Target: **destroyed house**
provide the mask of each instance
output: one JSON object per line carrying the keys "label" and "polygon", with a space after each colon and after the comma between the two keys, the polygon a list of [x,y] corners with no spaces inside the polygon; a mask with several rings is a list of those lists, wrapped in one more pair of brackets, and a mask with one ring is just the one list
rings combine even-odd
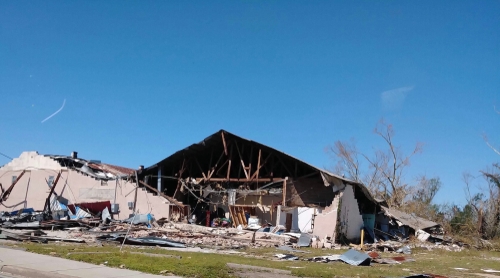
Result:
{"label": "destroyed house", "polygon": [[142,188],[137,190],[134,169],[103,163],[99,161],[79,158],[74,151],[70,156],[58,155],[43,155],[31,150],[31,152],[25,152],[0,168],[0,182],[1,186],[0,211],[9,213],[26,209],[48,212],[53,219],[73,219],[92,216],[99,216],[106,208],[113,219],[126,219],[135,211],[142,213],[151,213],[154,209],[157,217],[167,217],[170,203],[163,197],[157,196]]}
{"label": "destroyed house", "polygon": [[223,130],[221,130],[202,141],[179,151],[151,166],[139,172],[140,184],[171,201],[169,218],[174,221],[184,219],[190,222],[212,226],[224,223],[234,227],[257,228],[264,226],[283,227],[285,231],[310,233],[321,238],[335,239],[338,234],[350,241],[359,241],[361,229],[366,225],[374,227],[375,223],[375,214],[380,211],[378,204],[362,184],[349,180],[309,164],[280,151],[257,142],[243,138]]}

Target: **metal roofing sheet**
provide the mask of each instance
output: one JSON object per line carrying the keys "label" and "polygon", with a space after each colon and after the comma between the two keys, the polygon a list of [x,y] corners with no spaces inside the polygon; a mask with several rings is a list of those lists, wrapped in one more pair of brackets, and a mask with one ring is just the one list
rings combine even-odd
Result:
{"label": "metal roofing sheet", "polygon": [[346,252],[340,256],[340,260],[341,260],[351,265],[357,266],[362,265],[369,266],[371,261],[371,257],[368,255],[364,253],[359,252],[353,249],[351,249]]}
{"label": "metal roofing sheet", "polygon": [[394,218],[404,224],[414,229],[415,230],[421,230],[437,226],[439,225],[438,223],[413,215],[405,213],[395,209],[382,206],[381,207],[388,216]]}

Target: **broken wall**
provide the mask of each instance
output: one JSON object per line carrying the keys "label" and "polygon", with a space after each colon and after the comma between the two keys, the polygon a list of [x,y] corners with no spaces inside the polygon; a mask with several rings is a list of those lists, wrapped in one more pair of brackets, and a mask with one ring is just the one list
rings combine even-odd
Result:
{"label": "broken wall", "polygon": [[297,179],[293,180],[289,180],[286,185],[286,197],[287,201],[286,205],[290,207],[295,207],[316,206],[325,207],[329,205],[332,201],[334,197],[334,193],[330,186],[326,186],[321,176],[318,173],[318,175],[308,178]]}
{"label": "broken wall", "polygon": [[[108,201],[119,205],[120,212],[114,215],[116,219],[126,219],[133,212],[128,206],[128,202],[133,202],[135,198],[135,188],[136,184],[123,180],[110,180],[106,181],[93,178],[72,170],[63,171],[54,191],[58,198],[59,202],[65,205],[79,203],[86,203]],[[33,169],[26,172],[13,189],[7,200],[2,204],[0,204],[0,211],[12,211],[24,208],[32,208],[36,210],[43,210],[45,203],[51,188],[46,182],[51,175],[55,181],[59,170],[48,169],[38,170]],[[143,188],[137,189],[137,201],[136,209],[141,213],[152,213],[157,218],[168,217],[169,209],[169,203],[163,198],[149,193]],[[23,170],[16,171],[8,169],[0,168],[0,181],[5,191],[12,183],[13,176],[19,176]]]}
{"label": "broken wall", "polygon": [[287,214],[292,214],[291,231],[297,232],[308,233],[312,232],[312,220],[316,212],[316,208],[305,207],[285,208],[278,205],[278,214],[277,218],[276,225],[286,226],[286,218]]}
{"label": "broken wall", "polygon": [[[276,220],[276,209],[273,209],[273,204],[276,204],[282,200],[281,195],[262,195],[258,196],[252,195],[243,196],[239,194],[236,194],[236,200],[235,205],[240,206],[246,206],[255,208],[255,216],[260,219],[261,224],[268,222],[273,224]],[[229,218],[229,210],[226,197],[225,201],[223,196],[218,194],[211,194],[209,198],[210,202],[218,205],[210,205],[210,210],[214,212],[214,207],[218,207],[223,209],[226,213],[226,217]]]}
{"label": "broken wall", "polygon": [[336,230],[338,214],[339,203],[342,196],[342,194],[340,191],[335,197],[330,205],[330,206],[324,208],[318,209],[316,215],[314,219],[314,224],[313,235],[317,236],[321,239],[328,237],[335,241]]}
{"label": "broken wall", "polygon": [[341,233],[345,235],[347,239],[353,242],[360,242],[360,234],[363,227],[363,219],[360,213],[357,199],[355,198],[354,189],[352,185],[346,185],[341,198],[340,199],[341,204],[340,207],[340,223]]}

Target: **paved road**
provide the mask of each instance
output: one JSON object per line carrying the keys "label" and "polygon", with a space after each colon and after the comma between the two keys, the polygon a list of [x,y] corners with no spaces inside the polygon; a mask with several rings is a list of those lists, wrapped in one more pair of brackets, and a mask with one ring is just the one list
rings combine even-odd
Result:
{"label": "paved road", "polygon": [[[52,273],[67,276],[83,278],[113,278],[117,277],[138,278],[182,278],[177,276],[164,276],[141,273],[142,272],[124,269],[112,268],[104,266],[91,264],[44,255],[31,253],[15,249],[5,248],[0,246],[0,268],[7,267],[21,269],[24,276],[32,278],[38,278],[41,271],[49,275]],[[4,273],[0,273],[0,278],[12,278]],[[17,272],[8,272],[11,273],[19,273]],[[15,278],[20,278],[15,276]]]}

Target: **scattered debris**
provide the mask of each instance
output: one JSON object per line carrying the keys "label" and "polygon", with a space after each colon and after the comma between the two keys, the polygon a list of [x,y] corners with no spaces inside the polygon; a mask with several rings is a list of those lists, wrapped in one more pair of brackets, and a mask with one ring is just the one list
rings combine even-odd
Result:
{"label": "scattered debris", "polygon": [[316,262],[321,262],[326,263],[330,262],[339,261],[341,260],[341,255],[326,255],[328,256],[324,256],[314,257],[306,260]]}
{"label": "scattered debris", "polygon": [[397,251],[396,249],[396,253],[411,254],[411,248],[408,246],[403,246],[403,247],[398,249]]}
{"label": "scattered debris", "polygon": [[298,241],[298,246],[301,247],[309,247],[311,244],[312,236],[309,234],[302,233]]}
{"label": "scattered debris", "polygon": [[351,249],[346,252],[340,256],[340,260],[341,260],[351,265],[360,266],[358,265],[368,266],[370,265],[371,259],[367,254],[359,252],[353,249]]}
{"label": "scattered debris", "polygon": [[293,255],[289,254],[275,254],[274,256],[282,260],[298,260],[299,258]]}
{"label": "scattered debris", "polygon": [[401,264],[400,262],[391,258],[379,258],[371,260],[376,263],[383,264]]}
{"label": "scattered debris", "polygon": [[480,269],[484,272],[491,273],[500,273],[500,270],[486,269]]}

